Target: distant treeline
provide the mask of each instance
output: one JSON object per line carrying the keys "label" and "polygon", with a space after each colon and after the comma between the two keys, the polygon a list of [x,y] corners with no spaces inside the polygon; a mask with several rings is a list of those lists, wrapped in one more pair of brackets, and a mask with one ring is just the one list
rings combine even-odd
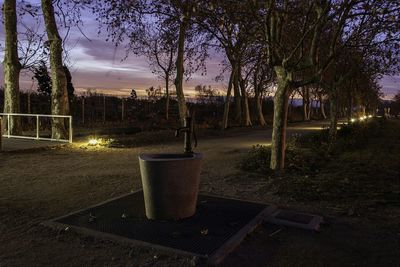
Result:
{"label": "distant treeline", "polygon": [[[150,129],[157,128],[174,127],[179,124],[178,104],[174,96],[170,100],[170,114],[167,122],[165,118],[165,96],[149,97],[126,97],[107,95],[99,93],[88,93],[80,96],[74,95],[70,100],[70,113],[73,117],[73,123],[74,127],[101,127],[125,125],[145,127]],[[222,119],[225,100],[223,96],[198,96],[189,99],[188,104],[189,108],[194,110],[197,124],[204,127],[215,128],[219,127]],[[51,107],[50,96],[35,92],[20,92],[20,107],[21,113],[36,114],[51,114]],[[289,107],[289,121],[302,121],[302,106],[298,105],[298,101],[292,101]],[[271,124],[273,112],[273,101],[271,97],[266,97],[262,99],[263,113],[268,124]],[[311,114],[312,119],[319,119],[323,118],[319,105],[314,105]],[[256,118],[255,102],[255,98],[249,98],[250,114],[252,118]],[[3,110],[3,102],[4,92],[0,89],[0,109]],[[232,116],[230,125],[236,125]],[[235,102],[231,98],[231,104],[234,109]]]}

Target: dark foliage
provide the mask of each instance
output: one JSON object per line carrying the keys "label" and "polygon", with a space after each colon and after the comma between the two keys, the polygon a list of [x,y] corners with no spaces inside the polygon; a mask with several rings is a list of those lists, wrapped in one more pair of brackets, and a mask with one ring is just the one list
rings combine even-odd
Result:
{"label": "dark foliage", "polygon": [[238,163],[238,168],[243,171],[257,173],[269,181],[269,190],[276,194],[300,201],[337,201],[337,203],[358,201],[363,202],[373,201],[377,203],[393,203],[400,205],[398,181],[399,174],[398,165],[398,156],[400,152],[400,123],[396,121],[391,121],[376,118],[371,120],[342,126],[338,133],[338,139],[332,152],[327,153],[327,145],[328,135],[326,130],[316,133],[293,137],[289,142],[287,153],[287,168],[284,174],[277,176],[266,167],[270,157],[270,149],[266,146],[257,145]]}
{"label": "dark foliage", "polygon": [[71,102],[71,100],[74,96],[74,92],[75,90],[72,81],[72,77],[68,67],[65,65],[63,66],[67,81],[67,86],[68,98]]}
{"label": "dark foliage", "polygon": [[35,66],[33,71],[34,73],[34,77],[32,78],[36,79],[37,83],[38,83],[37,87],[37,91],[41,94],[45,96],[50,97],[52,89],[52,83],[51,78],[49,74],[48,69],[45,62],[44,61],[40,61],[40,62],[36,67]]}

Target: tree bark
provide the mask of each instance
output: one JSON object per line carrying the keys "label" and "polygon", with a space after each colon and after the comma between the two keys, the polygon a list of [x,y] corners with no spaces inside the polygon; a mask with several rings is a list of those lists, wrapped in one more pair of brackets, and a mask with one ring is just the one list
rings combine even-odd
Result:
{"label": "tree bark", "polygon": [[169,86],[169,74],[165,76],[167,77],[165,81],[166,85],[165,83],[166,89],[166,103],[165,110],[166,108],[165,113],[166,119],[168,122],[169,118],[169,107],[170,103]]}
{"label": "tree bark", "polygon": [[266,125],[266,121],[265,121],[262,109],[262,101],[260,93],[257,89],[256,91],[255,96],[255,102],[257,115],[259,123],[261,126],[265,126]]}
{"label": "tree bark", "polygon": [[82,100],[82,125],[85,125],[85,98],[83,95]]}
{"label": "tree bark", "polygon": [[125,116],[125,107],[124,98],[122,98],[121,101],[121,120],[123,123]]}
{"label": "tree bark", "polygon": [[105,124],[106,120],[106,97],[107,96],[103,95],[103,124]]}
{"label": "tree bark", "polygon": [[241,99],[240,92],[239,79],[239,75],[237,66],[235,66],[235,73],[233,81],[234,94],[235,106],[235,121],[240,125],[242,125],[243,121],[242,116]]}
{"label": "tree bark", "polygon": [[252,126],[252,125],[249,108],[248,99],[245,86],[245,82],[241,76],[240,66],[238,71],[239,77],[239,83],[241,91],[242,111],[243,125],[246,126]]}
{"label": "tree bark", "polygon": [[288,118],[289,122],[291,120],[293,120],[293,102],[294,94],[292,94],[289,96],[288,105]]}
{"label": "tree bark", "polygon": [[[4,92],[4,113],[19,113],[20,111],[19,77],[21,68],[18,55],[17,25],[16,4],[16,0],[5,0],[3,4],[3,11],[5,35],[5,51],[3,64],[5,89]],[[16,135],[21,133],[21,120],[19,116],[10,116],[10,122],[7,126],[11,134]]]}
{"label": "tree bark", "polygon": [[292,75],[286,71],[281,67],[275,67],[274,69],[277,76],[277,90],[274,97],[273,129],[272,136],[271,155],[270,168],[278,172],[283,171],[285,162],[286,136],[287,115],[288,109],[288,102],[290,91],[289,81]]}
{"label": "tree bark", "polygon": [[347,114],[347,122],[349,123],[351,122],[352,114],[352,99],[350,91],[348,95],[348,101],[347,112],[346,116]]}
{"label": "tree bark", "polygon": [[320,93],[319,99],[320,97],[320,106],[321,114],[324,120],[325,119],[327,118],[325,111],[325,104],[321,94]]}
{"label": "tree bark", "polygon": [[303,120],[306,121],[310,120],[310,99],[309,88],[305,87],[302,88],[303,96]]}
{"label": "tree bark", "polygon": [[33,113],[31,111],[31,95],[30,91],[27,95],[27,110],[28,114],[29,114]]}
{"label": "tree bark", "polygon": [[255,93],[255,102],[256,112],[259,123],[261,126],[265,126],[266,124],[263,113],[262,108],[261,89],[261,83],[258,83],[257,80],[258,68],[257,68],[254,74],[253,80],[253,84]]}
{"label": "tree bark", "polygon": [[308,104],[308,108],[307,113],[308,111],[307,116],[307,120],[311,120],[312,114],[312,105],[313,101],[309,96]]}
{"label": "tree bark", "polygon": [[184,51],[186,32],[188,25],[187,13],[182,20],[179,27],[178,48],[176,63],[176,76],[175,81],[176,91],[178,103],[179,113],[181,123],[182,127],[184,124],[184,120],[187,114],[187,108],[183,90],[183,86],[184,64]]}
{"label": "tree bark", "polygon": [[332,88],[330,91],[329,95],[330,107],[330,122],[329,135],[329,139],[330,147],[335,143],[337,135],[337,130],[338,112],[338,108],[337,93],[336,88]]}
{"label": "tree bark", "polygon": [[228,86],[227,93],[225,101],[223,117],[222,125],[222,129],[227,129],[228,127],[228,123],[230,106],[230,102],[232,89],[235,70],[232,70],[229,80]]}
{"label": "tree bark", "polygon": [[[53,9],[52,0],[42,0],[41,5],[47,34],[50,45],[50,60],[52,85],[51,104],[51,111],[52,115],[67,115],[69,112],[69,105],[67,87],[67,79],[66,77],[62,59],[62,40],[59,34],[55,18],[54,7]],[[66,139],[68,134],[67,133],[65,125],[65,120],[62,118],[52,118],[52,138],[59,139]]]}

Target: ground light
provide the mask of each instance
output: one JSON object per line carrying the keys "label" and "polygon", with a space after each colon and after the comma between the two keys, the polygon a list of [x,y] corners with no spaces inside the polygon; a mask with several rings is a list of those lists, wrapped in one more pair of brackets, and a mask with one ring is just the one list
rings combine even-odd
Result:
{"label": "ground light", "polygon": [[350,121],[351,123],[355,123],[357,121],[363,121],[367,119],[369,119],[373,117],[372,115],[364,115],[366,116],[362,116],[358,118],[351,118]]}
{"label": "ground light", "polygon": [[100,144],[100,143],[99,139],[92,138],[92,140],[91,138],[88,142],[88,145],[92,146],[96,146],[96,145]]}

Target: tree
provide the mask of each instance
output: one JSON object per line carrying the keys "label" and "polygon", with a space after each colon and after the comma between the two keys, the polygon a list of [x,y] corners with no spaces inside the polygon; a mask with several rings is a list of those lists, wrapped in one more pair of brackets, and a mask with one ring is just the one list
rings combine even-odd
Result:
{"label": "tree", "polygon": [[93,11],[98,15],[101,25],[105,25],[110,38],[117,46],[127,40],[127,51],[131,52],[140,53],[140,47],[143,36],[146,32],[146,23],[150,23],[156,28],[162,28],[166,32],[161,36],[169,38],[177,33],[176,38],[175,77],[174,81],[179,109],[179,115],[182,125],[187,111],[183,88],[184,77],[188,78],[194,72],[205,68],[205,58],[208,56],[206,42],[202,40],[203,36],[194,23],[193,18],[200,3],[192,0],[179,1],[173,0],[155,0],[143,1],[139,0],[127,1],[118,0],[108,1],[103,0],[94,3]]}
{"label": "tree", "polygon": [[263,96],[270,86],[273,79],[271,75],[271,71],[268,67],[268,65],[261,61],[261,57],[260,59],[256,61],[253,76],[253,85],[255,101],[255,108],[259,123],[261,126],[265,126],[266,124],[264,117],[262,108]]}
{"label": "tree", "polygon": [[[65,73],[62,57],[63,48],[62,47],[62,40],[59,34],[55,18],[55,15],[52,0],[41,0],[41,5],[43,13],[50,50],[50,60],[52,84],[51,105],[51,110],[53,115],[67,115],[69,112],[69,106],[67,86],[67,79]],[[64,123],[64,119],[60,118],[52,118],[52,138],[59,139],[63,139],[67,138],[67,131]]]}
{"label": "tree", "polygon": [[74,96],[74,93],[75,89],[72,82],[72,76],[70,72],[68,67],[65,64],[63,67],[65,74],[67,82],[67,88],[68,98],[70,102]]}
{"label": "tree", "polygon": [[137,94],[135,89],[132,89],[130,94],[130,98],[133,100],[136,100],[137,98]]}
{"label": "tree", "polygon": [[[259,27],[265,48],[268,65],[274,72],[276,79],[276,89],[274,97],[274,107],[273,126],[270,168],[278,172],[283,170],[284,166],[286,143],[286,132],[288,105],[289,97],[293,89],[305,85],[313,81],[313,76],[308,79],[301,79],[300,73],[312,70],[318,58],[317,54],[321,31],[325,25],[328,19],[330,10],[330,5],[326,2],[295,1],[297,2],[265,1],[265,5],[261,6],[256,3],[254,5],[256,12],[253,16],[259,16],[263,27]],[[337,24],[337,31],[340,31],[343,26],[343,22]],[[338,13],[345,13],[346,10],[339,9]],[[332,57],[328,53],[328,58]]]}
{"label": "tree", "polygon": [[161,98],[162,94],[162,92],[161,87],[157,87],[151,86],[145,90],[147,94],[149,102],[155,102]]}
{"label": "tree", "polygon": [[393,112],[396,116],[400,116],[400,92],[399,90],[393,98],[391,108],[391,112]]}
{"label": "tree", "polygon": [[52,88],[52,81],[50,76],[48,72],[48,69],[45,62],[44,61],[40,61],[39,65],[33,67],[34,78],[36,79],[37,83],[37,91],[41,94],[49,97],[51,96]]}
{"label": "tree", "polygon": [[249,44],[252,39],[252,27],[249,22],[252,18],[247,18],[243,11],[247,9],[247,2],[239,1],[205,1],[198,12],[197,21],[201,28],[209,34],[211,39],[215,42],[214,46],[218,51],[222,49],[230,65],[226,68],[231,71],[229,78],[222,125],[223,129],[227,128],[230,105],[231,94],[233,88],[235,107],[235,120],[241,125],[248,126],[252,125],[251,121],[246,90],[246,80],[243,78],[242,73],[246,60],[245,53]]}
{"label": "tree", "polygon": [[[21,64],[21,70],[34,71],[35,67],[43,62],[47,62],[49,54],[48,51],[48,47],[45,42],[45,37],[46,33],[42,31],[42,27],[40,19],[38,15],[39,7],[30,4],[24,1],[20,1],[17,7],[20,19],[18,21],[18,27],[22,29],[18,33],[19,36],[18,41],[18,46],[19,56]],[[25,17],[27,20],[25,21]]]}
{"label": "tree", "polygon": [[176,13],[179,17],[174,19],[178,22],[179,27],[178,36],[176,64],[176,76],[174,82],[177,96],[180,120],[182,125],[184,125],[184,121],[187,114],[187,108],[183,88],[183,79],[185,71],[184,65],[185,57],[185,44],[188,40],[188,34],[191,29],[192,23],[193,14],[196,10],[196,6],[195,1],[189,0],[182,1],[172,1],[172,8]]}
{"label": "tree", "polygon": [[199,84],[201,85],[196,85],[195,88],[196,96],[202,104],[213,104],[214,101],[217,96],[219,96],[219,92],[217,89],[213,88],[209,85],[210,86],[203,85]]}
{"label": "tree", "polygon": [[[17,25],[16,2],[15,0],[4,0],[3,7],[4,26],[5,34],[5,52],[3,64],[5,88],[4,89],[4,113],[20,113],[19,100],[19,78],[21,67],[18,54]],[[15,116],[11,116],[9,124],[7,126],[11,134],[19,134],[21,130],[21,125],[20,118]]]}
{"label": "tree", "polygon": [[[39,34],[39,26],[27,26],[23,20],[25,13],[35,17],[37,9],[30,4],[22,1],[17,4],[15,0],[8,0],[3,2],[3,12],[5,31],[5,55],[3,64],[5,85],[5,91],[4,112],[13,113],[19,113],[19,78],[21,70],[33,70],[33,66],[46,58],[46,50],[43,44],[43,34]],[[20,117],[11,115],[9,128],[11,133],[16,134],[20,133]],[[18,32],[17,30],[18,26],[24,30]],[[20,18],[17,20],[17,15]],[[19,38],[16,37],[18,33]]]}
{"label": "tree", "polygon": [[[41,62],[37,65],[33,67],[33,71],[34,75],[33,78],[37,80],[38,86],[37,84],[37,89],[39,93],[49,97],[51,96],[52,88],[52,80],[49,74],[47,66],[45,62],[43,61],[39,61]],[[70,100],[73,98],[74,94],[74,89],[75,91],[72,81],[72,77],[68,67],[64,66],[63,68],[64,70],[67,82],[67,86],[68,98]]]}
{"label": "tree", "polygon": [[175,73],[176,67],[174,63],[176,59],[177,45],[177,32],[168,31],[168,32],[163,29],[163,27],[158,27],[154,25],[149,25],[148,29],[142,37],[140,47],[141,53],[146,55],[149,61],[149,64],[153,74],[164,80],[165,84],[165,89],[166,95],[165,99],[166,103],[165,108],[165,114],[167,121],[169,118],[170,92],[169,87],[172,77]]}
{"label": "tree", "polygon": [[[389,45],[391,40],[392,46],[398,41],[399,23],[397,19],[399,8],[399,1],[355,1],[351,0],[335,1],[311,1],[301,0],[294,1],[248,1],[248,5],[252,7],[253,12],[252,17],[257,18],[262,25],[259,29],[261,40],[264,43],[268,64],[275,74],[277,87],[274,97],[274,116],[272,140],[270,168],[279,172],[284,169],[286,131],[288,104],[289,96],[294,89],[310,84],[318,83],[322,75],[329,67],[345,46],[359,45],[363,44],[381,51],[383,44]],[[333,114],[338,112],[336,108],[338,95],[336,90],[329,90],[328,94]],[[334,119],[332,123],[336,130],[336,124]]]}

